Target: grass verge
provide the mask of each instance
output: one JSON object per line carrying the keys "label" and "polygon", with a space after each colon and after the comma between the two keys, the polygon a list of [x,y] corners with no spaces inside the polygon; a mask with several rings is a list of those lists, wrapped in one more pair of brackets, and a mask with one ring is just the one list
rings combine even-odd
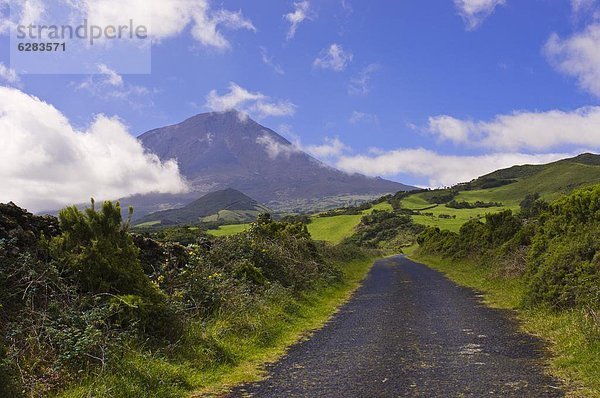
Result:
{"label": "grass verge", "polygon": [[244,311],[244,319],[222,316],[205,323],[198,323],[189,328],[188,334],[177,353],[151,353],[134,347],[119,361],[99,375],[85,379],[76,387],[68,390],[59,396],[64,398],[105,397],[146,397],[151,398],[217,396],[237,384],[260,380],[264,375],[262,369],[264,364],[275,361],[283,355],[289,346],[308,336],[310,332],[321,328],[358,287],[370,269],[375,257],[365,257],[341,265],[343,277],[341,282],[334,284],[322,284],[298,297],[279,291],[251,311]]}
{"label": "grass verge", "polygon": [[415,246],[404,251],[409,258],[429,266],[443,273],[450,279],[460,285],[471,287],[484,293],[486,303],[492,307],[515,310],[524,331],[539,337],[548,342],[552,354],[549,360],[549,372],[564,381],[568,391],[567,397],[585,397],[596,398],[600,397],[600,340],[592,338],[585,331],[586,320],[583,312],[574,310],[561,312],[552,311],[544,308],[522,308],[521,303],[525,287],[522,278],[500,278],[494,275],[492,270],[467,261],[454,261],[434,256],[422,255]]}

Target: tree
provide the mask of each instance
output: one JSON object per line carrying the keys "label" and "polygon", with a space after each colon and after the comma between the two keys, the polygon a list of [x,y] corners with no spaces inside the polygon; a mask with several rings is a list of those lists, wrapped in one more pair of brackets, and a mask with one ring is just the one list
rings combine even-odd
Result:
{"label": "tree", "polygon": [[128,232],[130,218],[134,210],[130,209],[128,221],[123,222],[119,203],[114,204],[109,201],[104,202],[100,210],[96,211],[93,199],[91,207],[82,212],[76,206],[67,207],[59,212],[59,217],[62,234],[54,239],[51,244],[54,256],[64,261],[76,275],[82,290],[93,293],[132,294],[149,297],[157,295],[148,278],[144,273],[138,258],[138,250]]}

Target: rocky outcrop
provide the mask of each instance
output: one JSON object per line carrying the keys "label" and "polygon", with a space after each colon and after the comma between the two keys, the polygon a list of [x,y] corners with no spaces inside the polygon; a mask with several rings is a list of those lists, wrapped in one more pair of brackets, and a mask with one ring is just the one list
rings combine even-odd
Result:
{"label": "rocky outcrop", "polygon": [[35,244],[42,235],[48,238],[58,235],[60,230],[58,218],[50,216],[36,216],[26,210],[19,207],[10,201],[8,204],[0,204],[0,240],[10,241],[12,246],[19,247],[26,247]]}

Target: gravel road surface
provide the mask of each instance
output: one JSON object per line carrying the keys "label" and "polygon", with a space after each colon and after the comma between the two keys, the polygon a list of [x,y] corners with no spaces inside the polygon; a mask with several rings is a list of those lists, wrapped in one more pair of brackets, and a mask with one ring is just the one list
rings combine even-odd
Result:
{"label": "gravel road surface", "polygon": [[285,357],[266,368],[270,376],[264,381],[239,387],[230,393],[229,397],[270,397],[277,398],[300,397],[517,397],[563,397],[559,382],[545,375],[542,363],[544,352],[542,344],[534,338],[520,332],[510,312],[485,307],[476,291],[457,286],[438,272],[400,256],[377,261],[367,278],[351,299],[328,324],[309,339],[293,346]]}

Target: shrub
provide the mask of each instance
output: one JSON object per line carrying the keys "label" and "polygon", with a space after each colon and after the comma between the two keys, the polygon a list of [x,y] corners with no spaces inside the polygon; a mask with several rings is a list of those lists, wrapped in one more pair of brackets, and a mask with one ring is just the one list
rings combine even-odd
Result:
{"label": "shrub", "polygon": [[395,244],[401,245],[405,244],[409,245],[415,241],[417,235],[423,230],[422,226],[413,223],[412,218],[408,215],[397,212],[381,211],[375,210],[370,214],[363,216],[354,234],[345,240],[345,243],[354,244],[368,248],[377,248],[384,244],[389,243],[396,240]]}
{"label": "shrub", "polygon": [[497,207],[501,207],[504,205],[499,202],[488,202],[478,201],[471,203],[464,201],[457,201],[453,199],[447,203],[446,202],[446,207],[450,208],[461,209],[469,209],[484,208]]}
{"label": "shrub", "polygon": [[458,234],[447,231],[441,231],[437,228],[428,228],[419,237],[418,242],[424,252],[432,253],[454,258],[466,258],[477,259],[486,253],[495,249],[511,239],[518,232],[522,225],[520,220],[511,213],[510,209],[499,213],[487,214],[485,218],[486,222],[484,223],[476,219],[471,220],[461,226]]}
{"label": "shrub", "polygon": [[70,268],[82,292],[105,296],[111,300],[117,314],[114,321],[118,327],[129,328],[134,325],[143,333],[162,338],[176,338],[179,324],[174,314],[165,303],[165,297],[143,271],[139,258],[139,251],[128,232],[129,220],[123,222],[119,203],[104,202],[100,210],[96,211],[93,199],[92,206],[82,212],[74,206],[59,211],[59,217],[62,234],[51,241],[52,256]]}
{"label": "shrub", "polygon": [[22,389],[17,383],[18,378],[17,376],[17,372],[14,365],[6,356],[6,351],[3,345],[0,342],[0,397],[18,398],[23,396]]}
{"label": "shrub", "polygon": [[543,303],[558,308],[585,307],[600,308],[600,185],[577,191],[551,204],[548,211],[542,214],[540,227],[534,239],[528,259],[528,268],[529,286],[527,298],[528,303]]}

